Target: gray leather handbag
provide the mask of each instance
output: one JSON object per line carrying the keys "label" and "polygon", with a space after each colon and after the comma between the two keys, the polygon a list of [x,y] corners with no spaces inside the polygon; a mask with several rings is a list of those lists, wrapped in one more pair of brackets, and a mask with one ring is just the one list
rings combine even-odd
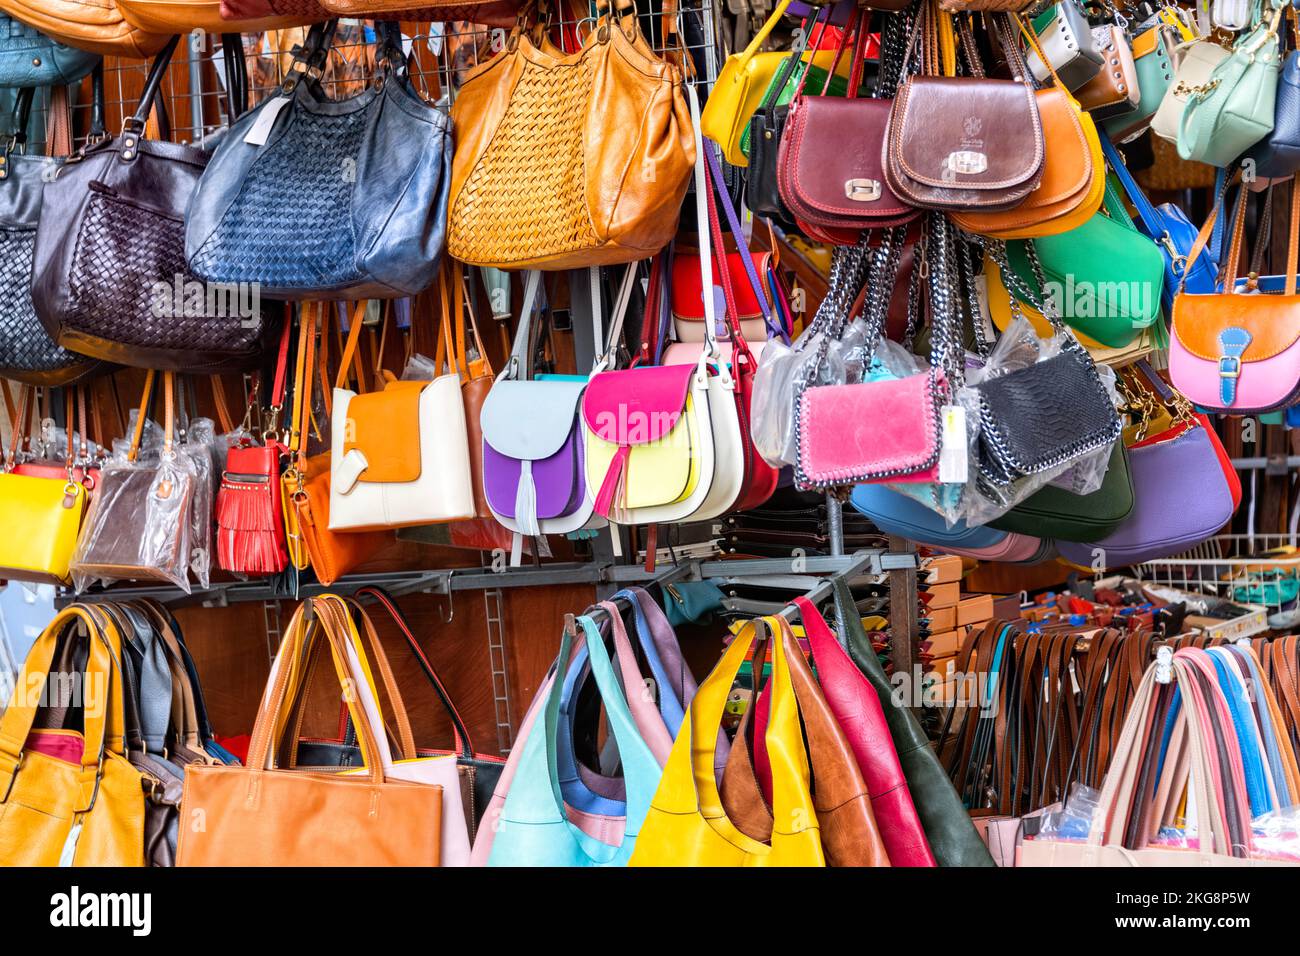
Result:
{"label": "gray leather handbag", "polygon": [[[9,133],[0,140],[0,377],[35,386],[57,387],[73,383],[101,370],[101,363],[57,346],[41,323],[34,308],[31,287],[36,231],[41,211],[44,187],[71,151],[71,115],[66,90],[52,91],[46,136],[52,156],[30,155],[20,150],[24,147],[36,89],[26,87],[17,94]],[[102,70],[96,70],[95,120],[102,120]]]}
{"label": "gray leather handbag", "polygon": [[417,294],[433,283],[444,244],[453,147],[450,118],[424,101],[410,83],[399,29],[391,22],[378,23],[377,80],[371,88],[347,100],[327,101],[318,85],[336,24],[314,25],[279,91],[232,125],[208,166],[188,208],[185,251],[191,272],[214,283],[256,283],[263,297],[300,299],[395,298]]}

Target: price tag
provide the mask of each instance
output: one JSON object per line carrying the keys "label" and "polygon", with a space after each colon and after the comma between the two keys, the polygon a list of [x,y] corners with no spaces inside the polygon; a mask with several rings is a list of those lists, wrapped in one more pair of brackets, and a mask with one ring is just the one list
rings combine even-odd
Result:
{"label": "price tag", "polygon": [[267,142],[272,128],[279,114],[290,102],[290,97],[282,95],[278,95],[268,101],[244,138],[244,142],[251,145],[262,146]]}
{"label": "price tag", "polygon": [[964,407],[955,405],[946,405],[941,408],[942,442],[939,463],[939,482],[944,483],[965,483],[968,479],[968,452],[966,422],[966,415]]}

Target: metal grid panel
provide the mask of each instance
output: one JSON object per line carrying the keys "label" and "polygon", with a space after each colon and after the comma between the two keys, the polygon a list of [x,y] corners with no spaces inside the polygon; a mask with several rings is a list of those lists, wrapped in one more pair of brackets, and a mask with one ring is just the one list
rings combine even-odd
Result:
{"label": "metal grid panel", "polygon": [[[200,144],[228,123],[222,37],[195,31],[179,45],[163,87],[175,142]],[[503,48],[511,31],[462,21],[421,23],[419,33],[404,33],[415,88],[440,108],[449,110],[456,89],[468,72]],[[345,98],[364,89],[374,72],[373,25],[365,21],[343,19],[340,23],[323,86],[330,98]],[[290,62],[292,47],[307,33],[305,28],[242,35],[249,77],[251,107],[275,89]],[[717,74],[719,56],[715,46],[714,0],[681,0],[679,14],[679,34],[697,68],[694,82],[711,83]],[[141,61],[113,61],[106,73],[106,103],[111,133],[116,132],[111,118],[132,113],[149,64]],[[550,38],[567,50],[574,51],[595,24],[593,3],[587,17],[556,16]],[[664,0],[636,0],[643,32],[656,51],[664,53],[660,25]],[[76,128],[84,133],[90,108],[87,96],[75,105]],[[34,107],[35,129],[43,129],[47,98],[43,90]],[[34,152],[44,150],[38,135],[28,147]]]}

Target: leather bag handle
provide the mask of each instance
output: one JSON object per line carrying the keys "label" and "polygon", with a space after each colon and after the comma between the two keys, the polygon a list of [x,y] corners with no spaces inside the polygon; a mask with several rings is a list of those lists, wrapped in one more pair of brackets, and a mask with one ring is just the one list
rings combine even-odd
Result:
{"label": "leather bag handle", "polygon": [[139,135],[144,133],[150,112],[153,108],[167,71],[181,38],[178,34],[170,40],[156,56],[150,67],[138,106],[134,114],[125,120],[123,130],[124,137],[132,133]]}

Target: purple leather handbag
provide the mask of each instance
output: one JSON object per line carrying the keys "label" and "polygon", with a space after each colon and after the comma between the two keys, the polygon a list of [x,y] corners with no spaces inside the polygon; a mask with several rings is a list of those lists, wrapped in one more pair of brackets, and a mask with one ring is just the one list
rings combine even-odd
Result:
{"label": "purple leather handbag", "polygon": [[1134,489],[1134,506],[1129,518],[1107,538],[1095,543],[1058,542],[1059,553],[1066,561],[1085,567],[1096,567],[1098,561],[1108,568],[1128,566],[1183,552],[1214,535],[1231,519],[1234,509],[1232,492],[1212,440],[1199,423],[1168,440],[1129,449],[1129,467]]}

